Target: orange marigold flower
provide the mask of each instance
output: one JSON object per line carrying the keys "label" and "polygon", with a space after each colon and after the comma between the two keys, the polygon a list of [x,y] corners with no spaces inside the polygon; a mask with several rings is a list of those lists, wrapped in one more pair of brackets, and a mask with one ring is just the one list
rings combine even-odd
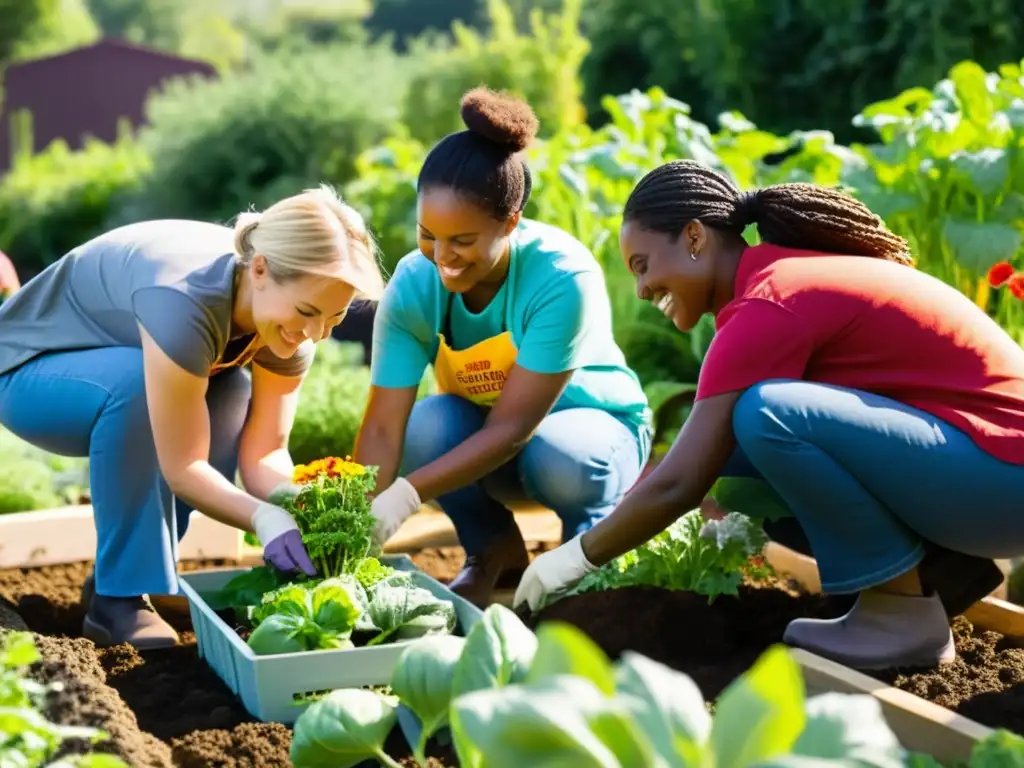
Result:
{"label": "orange marigold flower", "polygon": [[1024,299],[1024,273],[1014,273],[1007,283],[1007,287],[1014,296],[1019,299]]}
{"label": "orange marigold flower", "polygon": [[355,477],[360,476],[365,473],[365,466],[351,461],[349,456],[344,459],[337,457],[326,457],[312,461],[308,464],[296,466],[293,472],[292,481],[299,484],[312,482],[321,476],[338,478]]}
{"label": "orange marigold flower", "polygon": [[1009,262],[1001,261],[992,266],[988,273],[988,281],[991,286],[997,288],[1008,282],[1014,274],[1014,268]]}

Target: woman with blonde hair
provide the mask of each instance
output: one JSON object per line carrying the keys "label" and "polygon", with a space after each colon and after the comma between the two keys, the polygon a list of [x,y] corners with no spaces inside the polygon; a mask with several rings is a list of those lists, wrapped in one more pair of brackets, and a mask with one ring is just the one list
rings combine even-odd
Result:
{"label": "woman with blonde hair", "polygon": [[[30,281],[0,308],[0,424],[25,440],[57,455],[88,456],[97,541],[94,577],[83,592],[85,636],[102,645],[126,642],[145,649],[176,644],[176,632],[154,611],[148,595],[177,593],[176,550],[194,508],[227,525],[256,533],[268,563],[284,571],[315,573],[292,516],[268,499],[289,486],[293,465],[287,447],[301,383],[313,358],[314,344],[328,337],[355,297],[377,299],[384,289],[373,242],[360,216],[326,186],[281,200],[262,213],[242,213],[233,228],[186,219],[145,221],[112,230],[74,249]],[[237,471],[244,489],[234,483]]]}

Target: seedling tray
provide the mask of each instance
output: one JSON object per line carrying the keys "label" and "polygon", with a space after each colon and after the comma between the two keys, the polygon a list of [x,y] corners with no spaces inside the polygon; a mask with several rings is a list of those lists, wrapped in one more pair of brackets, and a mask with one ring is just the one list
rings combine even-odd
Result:
{"label": "seedling tray", "polygon": [[[342,688],[388,685],[400,653],[412,640],[398,641],[377,646],[336,650],[323,650],[263,656],[256,655],[239,635],[207,604],[202,595],[217,591],[232,578],[249,569],[235,568],[184,573],[179,577],[181,589],[187,598],[200,656],[210,665],[252,716],[262,721],[292,724],[309,704],[299,698],[312,693]],[[457,617],[456,633],[464,636],[482,616],[482,611],[418,569],[407,556],[383,556],[380,561],[399,570],[411,572],[415,584],[454,604]]]}

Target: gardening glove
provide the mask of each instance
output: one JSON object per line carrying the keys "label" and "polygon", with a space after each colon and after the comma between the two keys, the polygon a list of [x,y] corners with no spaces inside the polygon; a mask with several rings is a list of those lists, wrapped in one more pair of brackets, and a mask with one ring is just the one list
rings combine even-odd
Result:
{"label": "gardening glove", "polygon": [[398,530],[405,520],[417,511],[421,504],[419,495],[415,488],[404,478],[399,477],[393,484],[373,499],[371,510],[377,521],[373,531],[373,537],[378,546],[382,546]]}
{"label": "gardening glove", "polygon": [[282,505],[295,499],[302,490],[304,486],[289,482],[285,482],[276,486],[268,495],[267,499],[271,504]]}
{"label": "gardening glove", "polygon": [[269,503],[261,503],[252,517],[252,524],[257,537],[264,548],[264,560],[279,570],[286,572],[293,572],[300,569],[308,576],[312,577],[316,575],[316,571],[304,547],[298,526],[294,520],[284,509]]}
{"label": "gardening glove", "polygon": [[572,588],[587,574],[598,569],[586,557],[583,551],[581,540],[583,534],[579,534],[568,542],[553,550],[544,553],[537,557],[526,570],[516,591],[513,601],[513,608],[518,609],[524,601],[534,613],[541,609],[549,602],[549,598],[554,597]]}

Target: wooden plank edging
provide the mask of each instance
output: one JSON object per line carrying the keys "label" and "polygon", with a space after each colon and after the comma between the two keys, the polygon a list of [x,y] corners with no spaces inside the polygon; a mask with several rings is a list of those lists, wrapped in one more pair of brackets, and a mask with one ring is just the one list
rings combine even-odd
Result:
{"label": "wooden plank edging", "polygon": [[[77,505],[44,510],[0,515],[0,568],[38,567],[91,560],[95,558],[96,536],[91,505]],[[189,527],[179,546],[179,560],[236,559],[241,557],[243,549],[243,532],[218,522],[198,512],[193,512]]]}
{"label": "wooden plank edging", "polygon": [[881,706],[886,720],[903,747],[909,750],[928,754],[940,761],[963,760],[969,758],[975,743],[991,735],[991,729],[941,706],[881,682],[867,675],[802,649],[790,649],[791,654],[801,667],[808,695],[831,691],[850,694],[866,694],[875,698]]}

